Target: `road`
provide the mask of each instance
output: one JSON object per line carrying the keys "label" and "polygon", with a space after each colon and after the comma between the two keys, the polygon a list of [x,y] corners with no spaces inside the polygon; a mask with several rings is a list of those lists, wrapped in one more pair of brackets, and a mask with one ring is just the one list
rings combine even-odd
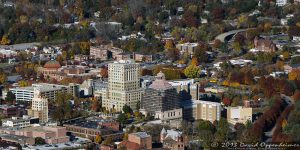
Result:
{"label": "road", "polygon": [[230,35],[237,34],[237,33],[246,31],[249,29],[236,29],[238,30],[234,30],[227,32],[223,33],[219,35],[214,39],[217,39],[221,41],[221,42],[225,42],[225,38]]}
{"label": "road", "polygon": [[[268,142],[272,142],[272,137],[274,132],[276,128],[276,124],[275,124],[272,129],[266,132],[265,131],[265,136],[269,138],[265,141]],[[283,94],[281,94],[282,99],[286,101],[285,102],[289,105],[285,107],[289,107],[288,106],[293,104],[293,100],[291,99],[292,98]]]}
{"label": "road", "polygon": [[41,45],[41,43],[33,42],[35,43],[25,43],[10,45],[0,45],[0,49],[6,49],[8,48],[12,50],[24,50],[28,48],[30,48],[34,46]]}
{"label": "road", "polygon": [[[240,32],[243,32],[248,30],[249,29],[256,29],[254,28],[248,28],[246,29],[242,29],[232,30],[221,34],[215,37],[215,39],[217,39],[221,41],[221,42],[225,42],[225,38],[231,35],[236,34]],[[280,28],[285,27],[287,26],[274,26],[271,28]]]}

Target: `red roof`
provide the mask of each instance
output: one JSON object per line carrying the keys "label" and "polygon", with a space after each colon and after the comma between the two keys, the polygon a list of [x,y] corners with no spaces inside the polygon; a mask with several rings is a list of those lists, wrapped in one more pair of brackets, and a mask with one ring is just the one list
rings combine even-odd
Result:
{"label": "red roof", "polygon": [[158,90],[165,90],[173,88],[172,85],[165,80],[165,75],[161,72],[159,72],[156,77],[156,80],[148,87],[150,88]]}
{"label": "red roof", "polygon": [[50,60],[52,61],[48,61],[44,66],[44,68],[57,68],[55,69],[61,68],[61,67],[60,63],[54,60]]}

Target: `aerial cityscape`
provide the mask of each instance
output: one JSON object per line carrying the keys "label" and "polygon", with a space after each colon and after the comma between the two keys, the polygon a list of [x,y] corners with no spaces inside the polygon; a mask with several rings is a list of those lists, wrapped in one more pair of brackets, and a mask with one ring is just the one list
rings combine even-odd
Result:
{"label": "aerial cityscape", "polygon": [[0,150],[153,150],[195,150],[252,149],[293,150],[300,149],[300,0],[0,0]]}

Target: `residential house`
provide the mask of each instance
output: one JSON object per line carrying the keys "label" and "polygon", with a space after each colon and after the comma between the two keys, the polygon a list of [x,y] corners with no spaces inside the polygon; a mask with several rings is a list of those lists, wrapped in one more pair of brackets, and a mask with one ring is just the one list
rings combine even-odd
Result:
{"label": "residential house", "polygon": [[161,131],[160,136],[160,140],[163,145],[163,148],[165,148],[173,150],[184,150],[184,147],[183,136],[182,132],[174,130],[166,130],[164,127]]}
{"label": "residential house", "polygon": [[258,51],[262,52],[266,52],[270,53],[271,52],[275,52],[277,49],[276,44],[272,43],[274,42],[268,39],[264,39],[257,37],[255,37],[254,41],[254,45],[255,49],[252,49],[252,52],[258,52],[256,51],[260,52]]}

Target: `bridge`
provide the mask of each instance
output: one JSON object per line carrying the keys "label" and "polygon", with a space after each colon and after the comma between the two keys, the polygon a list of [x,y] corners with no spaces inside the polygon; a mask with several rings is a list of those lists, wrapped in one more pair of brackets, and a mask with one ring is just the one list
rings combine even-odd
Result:
{"label": "bridge", "polygon": [[249,29],[236,29],[238,30],[234,30],[223,33],[219,35],[214,39],[216,39],[220,40],[222,42],[228,41],[230,39],[227,39],[228,37],[233,35],[233,36],[238,33],[247,31]]}

